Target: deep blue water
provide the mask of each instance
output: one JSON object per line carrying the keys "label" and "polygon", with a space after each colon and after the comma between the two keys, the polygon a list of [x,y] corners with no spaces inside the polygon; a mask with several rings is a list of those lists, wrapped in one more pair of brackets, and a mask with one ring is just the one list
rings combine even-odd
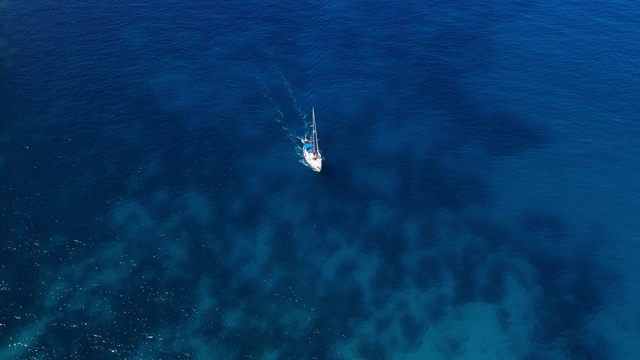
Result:
{"label": "deep blue water", "polygon": [[[640,5],[633,2],[369,2],[93,1],[0,1],[0,359],[635,359],[640,355],[640,235],[640,140]],[[321,147],[326,159],[322,173],[315,173],[300,163],[298,136],[306,134],[312,105],[316,112]]]}

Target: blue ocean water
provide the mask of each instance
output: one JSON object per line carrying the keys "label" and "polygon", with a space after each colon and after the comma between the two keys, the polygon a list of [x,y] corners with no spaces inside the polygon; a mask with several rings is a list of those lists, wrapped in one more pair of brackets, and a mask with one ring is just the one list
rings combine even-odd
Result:
{"label": "blue ocean water", "polygon": [[[640,265],[635,258],[640,251],[640,161],[640,104],[640,5],[632,2],[400,2],[128,1],[6,1],[0,1],[0,359],[636,359],[640,354]],[[316,111],[321,149],[326,159],[321,174],[301,165],[297,137],[308,132],[311,107]]]}

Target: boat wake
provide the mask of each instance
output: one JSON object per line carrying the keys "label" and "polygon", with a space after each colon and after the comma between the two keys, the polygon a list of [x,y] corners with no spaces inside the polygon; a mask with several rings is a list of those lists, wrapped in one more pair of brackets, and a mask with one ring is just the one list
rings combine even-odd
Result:
{"label": "boat wake", "polygon": [[[308,167],[310,166],[304,159],[302,155],[302,139],[310,135],[312,125],[308,114],[302,110],[294,93],[293,88],[280,69],[279,66],[275,65],[277,73],[281,81],[278,83],[282,84],[282,89],[275,87],[270,88],[265,82],[264,78],[254,76],[261,87],[263,95],[269,102],[275,115],[274,119],[279,125],[286,135],[288,139],[296,145],[295,152],[298,156],[299,162]],[[291,108],[292,107],[298,118],[302,120],[303,129],[296,131],[290,126],[286,119],[287,119],[285,107]],[[274,93],[285,90],[286,94],[288,106],[284,106],[275,99]],[[296,135],[302,133],[302,136]],[[293,112],[290,109],[289,113]]]}

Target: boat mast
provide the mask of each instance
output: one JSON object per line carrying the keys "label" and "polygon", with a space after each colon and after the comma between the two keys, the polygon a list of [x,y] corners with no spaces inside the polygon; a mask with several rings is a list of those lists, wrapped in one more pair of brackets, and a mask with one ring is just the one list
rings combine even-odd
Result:
{"label": "boat mast", "polygon": [[317,134],[315,116],[314,107],[312,107],[312,119],[313,137],[313,141],[316,154],[317,153],[319,153],[318,141]]}

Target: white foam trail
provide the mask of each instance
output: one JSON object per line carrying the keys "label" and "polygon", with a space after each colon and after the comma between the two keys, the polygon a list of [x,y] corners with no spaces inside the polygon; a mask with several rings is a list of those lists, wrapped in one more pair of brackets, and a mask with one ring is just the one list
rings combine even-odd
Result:
{"label": "white foam trail", "polygon": [[298,114],[303,120],[307,118],[307,117],[306,113],[302,111],[293,92],[290,82],[286,79],[279,66],[276,64],[276,68],[280,77],[285,85],[293,104]]}
{"label": "white foam trail", "polygon": [[[261,78],[257,76],[255,76],[263,91],[263,94],[270,103],[277,114],[275,118],[276,122],[280,125],[289,139],[295,143],[299,142],[300,137],[294,134],[294,133],[286,122],[285,120],[285,116],[282,110],[278,105],[273,98],[269,89]],[[291,96],[293,96],[289,85],[288,88]],[[294,104],[298,112],[297,104]],[[305,129],[306,127],[306,121],[305,123]]]}

